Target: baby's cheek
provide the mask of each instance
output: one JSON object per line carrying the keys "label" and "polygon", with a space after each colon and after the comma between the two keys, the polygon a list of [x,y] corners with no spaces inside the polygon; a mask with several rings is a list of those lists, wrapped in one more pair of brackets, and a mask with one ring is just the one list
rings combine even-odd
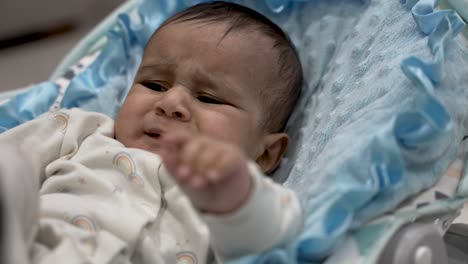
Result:
{"label": "baby's cheek", "polygon": [[219,139],[231,141],[236,133],[235,132],[235,128],[233,128],[233,122],[229,122],[225,119],[219,118],[215,119],[213,118],[209,120],[205,120],[202,128],[201,129],[203,134],[214,137]]}
{"label": "baby's cheek", "polygon": [[252,128],[251,124],[240,118],[230,117],[232,118],[227,118],[223,116],[213,116],[212,118],[206,119],[203,123],[203,127],[200,127],[201,132],[205,135],[214,137],[214,138],[229,142],[236,145],[247,153],[249,153],[256,148],[254,145],[259,140],[255,140],[257,134]]}
{"label": "baby's cheek", "polygon": [[227,116],[219,114],[204,115],[206,116],[200,120],[199,127],[202,133],[208,136],[211,136],[218,139],[235,143],[239,143],[239,136],[241,132],[239,129],[239,122],[234,118],[230,118]]}

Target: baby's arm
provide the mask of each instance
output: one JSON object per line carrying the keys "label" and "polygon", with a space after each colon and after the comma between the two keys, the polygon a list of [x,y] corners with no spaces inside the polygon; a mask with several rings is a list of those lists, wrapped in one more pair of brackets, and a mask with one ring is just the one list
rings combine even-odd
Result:
{"label": "baby's arm", "polygon": [[253,188],[245,204],[239,209],[231,213],[224,215],[216,215],[204,214],[202,217],[209,227],[212,241],[212,246],[221,263],[237,258],[252,254],[257,254],[277,246],[284,246],[292,242],[302,228],[303,221],[300,205],[294,192],[272,182],[269,178],[265,177],[256,164],[252,162],[249,165],[249,170],[253,178]]}
{"label": "baby's arm", "polygon": [[[69,158],[74,155],[82,141],[89,135],[101,128],[108,128],[113,123],[110,119],[101,114],[95,113],[90,113],[77,109],[71,110],[62,110],[54,113],[48,112],[31,121],[27,122],[0,134],[0,150],[3,151],[0,163],[10,163],[9,166],[26,166],[32,174],[27,177],[33,177],[41,185],[45,179],[47,165],[60,158]],[[11,164],[13,160],[18,160],[17,164]],[[11,151],[6,153],[5,150],[8,147]]]}
{"label": "baby's arm", "polygon": [[[57,159],[63,138],[64,131],[62,128],[64,118],[56,114],[46,113],[35,119],[22,124],[5,132],[0,135],[0,149],[2,152],[0,156],[0,164],[4,163],[10,167],[23,167],[23,170],[29,171],[28,175],[21,176],[30,178],[26,181],[33,181],[38,185],[44,181],[44,173],[46,165],[53,160]],[[13,175],[8,175],[4,177],[16,177]]]}
{"label": "baby's arm", "polygon": [[170,143],[162,154],[164,160],[169,171],[174,177],[183,191],[187,194],[195,208],[200,211],[210,230],[214,248],[218,256],[224,260],[256,253],[292,240],[302,227],[302,216],[299,203],[295,195],[292,191],[272,182],[269,178],[265,177],[256,164],[249,162],[241,150],[231,144],[200,136],[177,136],[169,139]]}
{"label": "baby's arm", "polygon": [[6,231],[4,235],[8,237],[8,242],[3,245],[6,249],[7,254],[0,258],[5,263],[26,263],[27,252],[36,234],[39,203],[38,198],[38,193],[41,184],[45,179],[45,168],[49,162],[58,158],[62,143],[65,130],[65,117],[69,114],[61,113],[52,114],[47,113],[31,121],[25,123],[0,134],[0,201],[1,229]]}

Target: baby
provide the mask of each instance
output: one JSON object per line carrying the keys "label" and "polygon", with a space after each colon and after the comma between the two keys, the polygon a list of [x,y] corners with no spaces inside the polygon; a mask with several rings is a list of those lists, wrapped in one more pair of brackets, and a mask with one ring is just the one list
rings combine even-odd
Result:
{"label": "baby", "polygon": [[[40,189],[39,216],[21,217],[23,213],[37,210],[34,201],[21,205],[26,209],[6,213],[19,215],[23,224],[21,236],[30,262],[38,263],[81,263],[219,263],[289,243],[301,228],[302,218],[299,204],[293,192],[273,182],[266,176],[276,169],[288,145],[289,138],[282,130],[299,94],[302,82],[302,73],[297,54],[287,36],[267,18],[250,9],[231,3],[215,2],[193,6],[169,18],[151,37],[132,87],[115,121],[101,114],[72,109],[48,114],[1,134],[2,160],[9,160],[0,173],[0,181],[11,193],[14,188],[21,189],[15,194],[30,193]],[[8,169],[11,164],[22,166],[13,173],[41,176],[37,179],[11,184],[15,177]],[[10,261],[17,263],[19,253],[11,253]],[[21,157],[16,162],[14,153],[20,153]]]}

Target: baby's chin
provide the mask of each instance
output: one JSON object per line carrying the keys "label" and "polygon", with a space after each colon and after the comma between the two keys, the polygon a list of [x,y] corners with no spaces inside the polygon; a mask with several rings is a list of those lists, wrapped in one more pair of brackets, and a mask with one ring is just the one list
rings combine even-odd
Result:
{"label": "baby's chin", "polygon": [[161,145],[154,142],[147,142],[143,141],[142,143],[139,139],[139,141],[125,140],[117,140],[121,143],[127,148],[131,148],[144,150],[148,152],[150,152],[157,155],[161,155],[162,151],[162,147]]}
{"label": "baby's chin", "polygon": [[133,147],[135,148],[147,151],[157,155],[161,155],[162,153],[162,148],[159,146],[154,146],[142,145],[141,146],[137,146]]}
{"label": "baby's chin", "polygon": [[150,152],[157,155],[161,155],[161,151],[162,152],[160,148],[138,148],[144,150],[148,152]]}

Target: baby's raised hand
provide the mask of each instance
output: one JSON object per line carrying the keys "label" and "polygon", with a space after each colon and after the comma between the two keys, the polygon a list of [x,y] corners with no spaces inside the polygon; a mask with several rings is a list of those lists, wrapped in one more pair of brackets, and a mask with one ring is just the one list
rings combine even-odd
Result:
{"label": "baby's raised hand", "polygon": [[221,141],[204,136],[197,135],[195,136],[178,133],[166,136],[164,146],[161,155],[166,166],[181,188],[188,196],[195,208],[203,212],[215,214],[223,214],[232,212],[241,207],[247,199],[250,193],[252,185],[250,174],[247,167],[247,158],[240,148],[233,144]]}

